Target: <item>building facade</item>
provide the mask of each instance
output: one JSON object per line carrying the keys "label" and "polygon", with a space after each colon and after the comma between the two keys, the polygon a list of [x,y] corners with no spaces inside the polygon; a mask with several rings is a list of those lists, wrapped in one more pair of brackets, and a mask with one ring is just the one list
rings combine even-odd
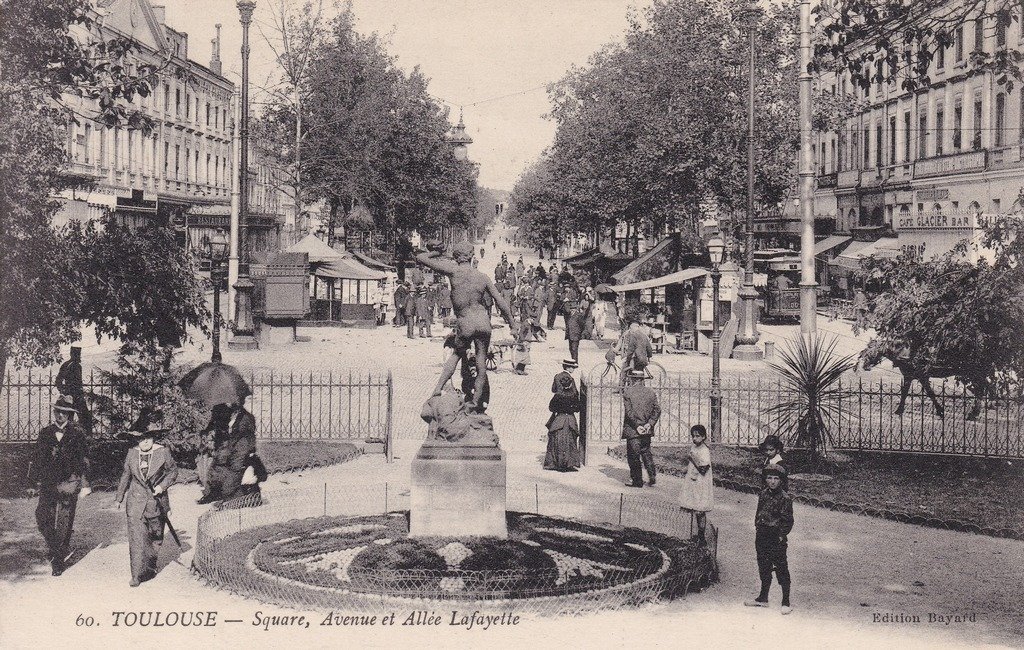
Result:
{"label": "building facade", "polygon": [[[854,88],[847,75],[825,75],[817,80],[819,90],[854,99],[858,108],[839,130],[818,134],[815,149],[817,184],[815,196],[815,215],[834,219],[835,231],[859,239],[897,238],[893,248],[925,259],[948,252],[958,241],[975,238],[982,220],[1014,210],[1024,183],[1024,164],[1021,153],[1024,142],[1024,97],[1020,83],[1009,89],[997,82],[997,73],[977,69],[970,63],[972,51],[994,54],[1020,52],[1023,46],[1020,20],[1010,20],[1008,25],[987,15],[956,27],[951,44],[934,55],[926,84],[914,91],[903,90],[898,79],[873,81],[869,89]],[[894,77],[879,61],[874,76]]]}
{"label": "building facade", "polygon": [[136,96],[130,106],[152,119],[156,128],[150,133],[122,128],[107,128],[89,118],[97,112],[96,101],[88,98],[64,98],[79,116],[79,124],[70,126],[68,145],[72,163],[70,173],[90,182],[90,190],[67,192],[61,198],[64,206],[55,221],[57,226],[69,219],[95,219],[111,214],[127,225],[137,226],[149,222],[173,226],[185,237],[188,211],[195,206],[229,208],[233,173],[232,126],[231,122],[233,83],[220,74],[219,37],[215,39],[209,67],[189,59],[189,36],[166,25],[163,7],[153,5],[147,0],[103,0],[96,5],[96,22],[89,33],[79,28],[75,36],[94,39],[133,38],[139,47],[132,53],[137,65],[150,64],[160,71],[148,97]]}

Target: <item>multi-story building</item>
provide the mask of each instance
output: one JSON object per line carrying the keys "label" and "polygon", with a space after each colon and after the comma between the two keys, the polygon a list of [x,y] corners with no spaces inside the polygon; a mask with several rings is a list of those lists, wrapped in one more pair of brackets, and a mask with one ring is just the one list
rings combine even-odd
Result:
{"label": "multi-story building", "polygon": [[164,8],[143,0],[101,0],[97,3],[95,21],[89,32],[78,31],[80,38],[109,39],[119,37],[130,37],[139,45],[132,55],[137,65],[154,65],[159,71],[159,77],[148,97],[135,96],[131,106],[152,119],[156,126],[151,133],[117,127],[109,129],[88,118],[97,114],[95,99],[68,97],[64,100],[79,116],[80,124],[70,127],[68,145],[72,161],[70,172],[91,182],[90,190],[68,192],[62,197],[64,205],[56,220],[98,218],[110,213],[131,226],[151,221],[186,230],[188,210],[196,206],[229,208],[233,173],[232,125],[231,121],[234,84],[222,75],[218,39],[214,39],[211,63],[207,67],[189,59],[189,36],[166,25]]}
{"label": "multi-story building", "polygon": [[996,54],[1024,49],[1020,21],[1009,21],[1009,26],[989,16],[966,22],[956,28],[950,45],[934,54],[926,85],[907,91],[880,61],[875,65],[875,77],[886,76],[886,81],[873,81],[869,89],[854,88],[847,75],[825,75],[818,79],[820,90],[855,97],[857,109],[839,130],[818,134],[815,150],[817,175],[815,215],[834,218],[836,231],[864,241],[894,235],[896,242],[884,242],[889,252],[901,250],[926,258],[947,252],[959,241],[976,236],[980,220],[1012,210],[1024,184],[1022,149],[1024,142],[1024,97],[1020,83],[1009,89],[997,82],[997,73],[976,68],[969,62],[974,51]]}

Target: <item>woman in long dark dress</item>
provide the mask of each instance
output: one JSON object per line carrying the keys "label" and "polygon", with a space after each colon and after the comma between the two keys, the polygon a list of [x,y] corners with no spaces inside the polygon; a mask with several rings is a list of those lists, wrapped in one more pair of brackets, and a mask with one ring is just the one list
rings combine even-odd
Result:
{"label": "woman in long dark dress", "polygon": [[552,387],[553,395],[549,403],[550,416],[547,422],[548,434],[548,443],[543,468],[561,471],[576,471],[580,465],[579,453],[577,443],[579,432],[576,414],[580,409],[580,396],[574,379],[568,371],[577,365],[573,360],[567,360],[563,364],[564,371],[556,375]]}

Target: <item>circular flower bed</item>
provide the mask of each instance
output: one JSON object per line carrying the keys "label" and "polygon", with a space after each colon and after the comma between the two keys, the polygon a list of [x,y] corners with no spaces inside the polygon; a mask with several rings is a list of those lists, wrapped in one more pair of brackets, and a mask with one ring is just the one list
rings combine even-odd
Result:
{"label": "circular flower bed", "polygon": [[[509,538],[408,538],[407,513],[356,517],[319,517],[251,528],[217,541],[218,578],[235,577],[227,582],[270,595],[271,600],[300,604],[361,601],[379,603],[384,599],[414,599],[517,602],[541,601],[576,596],[594,602],[612,593],[622,602],[638,602],[655,597],[680,595],[695,583],[709,583],[716,569],[712,550],[696,543],[640,529],[592,524],[546,516],[509,512],[508,521]],[[340,595],[339,600],[325,597],[328,593]]]}

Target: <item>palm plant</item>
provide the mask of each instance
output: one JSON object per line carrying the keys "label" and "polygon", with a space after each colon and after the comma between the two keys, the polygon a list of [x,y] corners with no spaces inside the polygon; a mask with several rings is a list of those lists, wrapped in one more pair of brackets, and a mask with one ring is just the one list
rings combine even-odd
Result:
{"label": "palm plant", "polygon": [[826,445],[834,442],[829,433],[829,427],[836,426],[843,411],[839,381],[843,374],[855,368],[856,362],[852,355],[841,357],[835,353],[837,337],[801,336],[780,352],[781,361],[768,364],[789,390],[784,400],[769,408],[769,413],[776,416],[778,424],[777,434],[781,436],[789,435],[791,445],[809,450],[813,464],[817,466],[826,456]]}

